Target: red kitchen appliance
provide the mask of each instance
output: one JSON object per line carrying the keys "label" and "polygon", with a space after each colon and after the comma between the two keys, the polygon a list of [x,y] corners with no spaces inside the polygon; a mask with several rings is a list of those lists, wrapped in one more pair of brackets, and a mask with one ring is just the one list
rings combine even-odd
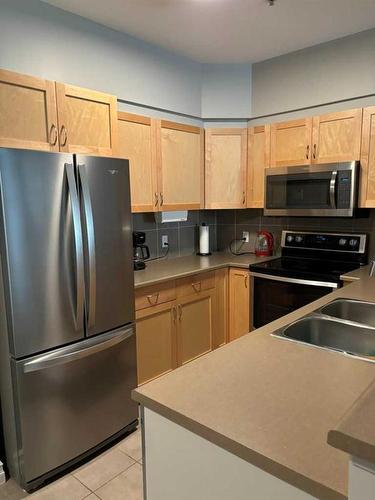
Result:
{"label": "red kitchen appliance", "polygon": [[271,256],[273,252],[273,238],[272,234],[268,231],[260,231],[257,233],[257,237],[255,247],[255,255],[258,256]]}

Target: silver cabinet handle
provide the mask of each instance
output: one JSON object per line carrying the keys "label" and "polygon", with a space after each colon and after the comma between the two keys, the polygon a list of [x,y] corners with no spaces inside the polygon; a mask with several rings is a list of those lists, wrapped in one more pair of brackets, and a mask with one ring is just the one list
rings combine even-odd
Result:
{"label": "silver cabinet handle", "polygon": [[317,147],[316,142],[313,146],[313,159],[316,159]]}
{"label": "silver cabinet handle", "polygon": [[248,275],[245,275],[244,280],[245,287],[247,290],[248,286]]}
{"label": "silver cabinet handle", "polygon": [[96,265],[95,242],[95,237],[93,216],[90,191],[85,169],[85,165],[79,163],[78,168],[79,176],[83,200],[83,210],[84,216],[88,250],[88,264],[89,274],[88,278],[89,282],[88,305],[88,327],[90,328],[94,326],[95,322],[96,298]]}
{"label": "silver cabinet handle", "polygon": [[310,147],[308,144],[306,147],[306,159],[309,159]]}
{"label": "silver cabinet handle", "polygon": [[330,199],[331,207],[334,208],[336,207],[335,196],[336,186],[337,172],[335,169],[332,173],[330,183],[329,194],[330,192]]}
{"label": "silver cabinet handle", "polygon": [[57,128],[55,124],[52,124],[50,128],[49,139],[50,139],[49,142],[51,146],[55,146],[57,142],[58,135]]}
{"label": "silver cabinet handle", "polygon": [[174,306],[172,307],[173,321],[176,322],[177,318],[177,310],[176,306]]}
{"label": "silver cabinet handle", "polygon": [[82,330],[83,326],[84,294],[84,269],[83,252],[82,231],[80,213],[80,208],[74,173],[74,168],[72,164],[65,164],[65,169],[72,210],[74,240],[76,267],[76,330]]}
{"label": "silver cabinet handle", "polygon": [[202,287],[202,283],[200,282],[194,282],[196,283],[192,283],[192,286],[193,288],[196,292],[200,292]]}
{"label": "silver cabinet handle", "polygon": [[242,204],[245,204],[246,200],[246,194],[244,190],[243,193]]}
{"label": "silver cabinet handle", "polygon": [[160,206],[163,206],[164,201],[163,198],[163,194],[164,193],[160,192]]}
{"label": "silver cabinet handle", "polygon": [[179,316],[179,320],[181,321],[183,310],[182,312],[182,308],[181,304],[178,304],[177,308],[178,306]]}
{"label": "silver cabinet handle", "polygon": [[128,328],[125,330],[121,330],[110,334],[106,339],[101,336],[85,341],[86,346],[77,350],[77,345],[62,348],[50,353],[39,356],[33,360],[26,362],[23,366],[23,373],[29,373],[39,371],[78,360],[92,355],[99,352],[107,349],[124,341],[134,335],[134,328]]}
{"label": "silver cabinet handle", "polygon": [[155,192],[155,204],[154,202],[155,206],[157,206],[159,202],[158,194],[159,193]]}
{"label": "silver cabinet handle", "polygon": [[63,125],[62,124],[60,131],[60,144],[63,148],[66,145],[68,136],[66,127]]}

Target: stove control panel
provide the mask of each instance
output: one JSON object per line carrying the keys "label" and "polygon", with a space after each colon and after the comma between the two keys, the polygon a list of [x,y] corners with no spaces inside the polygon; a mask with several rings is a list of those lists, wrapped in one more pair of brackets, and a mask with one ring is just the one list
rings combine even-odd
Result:
{"label": "stove control panel", "polygon": [[339,251],[359,253],[364,253],[366,245],[366,234],[348,234],[326,233],[301,232],[289,231],[283,231],[281,244],[282,248],[292,248],[318,250]]}

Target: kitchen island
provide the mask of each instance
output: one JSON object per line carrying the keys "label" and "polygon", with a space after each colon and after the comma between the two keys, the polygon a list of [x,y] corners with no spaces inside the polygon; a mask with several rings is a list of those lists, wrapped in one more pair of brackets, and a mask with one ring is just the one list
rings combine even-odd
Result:
{"label": "kitchen island", "polygon": [[[134,391],[133,396],[142,406],[144,413],[144,449],[145,483],[148,500],[191,499],[197,500],[254,499],[306,500],[310,498],[333,499],[344,499],[348,497],[348,473],[349,457],[347,453],[327,443],[327,436],[339,423],[342,418],[375,380],[375,365],[337,353],[273,337],[271,333],[338,297],[375,301],[375,279],[365,278],[332,293],[201,358]],[[373,415],[364,415],[360,424],[367,418],[373,422]]]}

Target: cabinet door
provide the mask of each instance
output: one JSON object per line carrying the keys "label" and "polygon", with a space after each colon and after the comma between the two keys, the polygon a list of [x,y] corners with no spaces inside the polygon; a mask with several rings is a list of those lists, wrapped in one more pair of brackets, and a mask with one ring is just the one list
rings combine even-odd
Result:
{"label": "cabinet door", "polygon": [[61,83],[56,83],[59,130],[60,150],[73,153],[92,154],[98,156],[109,156],[117,154],[118,135],[117,118],[117,100],[115,96],[110,95],[95,91]]}
{"label": "cabinet door", "polygon": [[118,132],[119,138],[118,153],[120,157],[129,159],[131,198],[131,204],[132,212],[152,212],[158,210],[158,198],[156,176],[156,132],[155,121],[147,117],[121,112],[118,112]]}
{"label": "cabinet door", "polygon": [[204,179],[203,132],[200,128],[162,120],[159,124],[159,173],[160,210],[194,210],[199,209],[203,206],[204,190]]}
{"label": "cabinet door", "polygon": [[206,208],[242,208],[246,207],[246,180],[247,158],[247,129],[235,128],[230,129],[206,129],[205,154],[205,170]]}
{"label": "cabinet door", "polygon": [[361,152],[361,171],[360,194],[359,203],[361,207],[375,208],[375,106],[366,108],[363,111],[362,143]]}
{"label": "cabinet door", "polygon": [[58,151],[57,114],[56,107],[55,86],[54,82],[36,78],[0,69],[0,147],[22,148],[49,151]]}
{"label": "cabinet door", "polygon": [[312,118],[303,119],[271,124],[271,167],[277,167],[311,164],[311,144],[312,122]]}
{"label": "cabinet door", "polygon": [[270,155],[270,125],[253,127],[248,129],[248,156],[247,179],[247,208],[264,208],[264,187],[265,177],[264,173],[265,169],[269,167]]}
{"label": "cabinet door", "polygon": [[360,159],[361,136],[362,118],[362,109],[353,109],[350,110],[317,116],[313,118],[313,130],[312,163],[323,163],[358,160]]}
{"label": "cabinet door", "polygon": [[251,305],[250,298],[250,281],[249,272],[244,269],[238,269],[232,268],[229,272],[229,340],[231,341],[249,332],[250,328],[250,309]]}
{"label": "cabinet door", "polygon": [[174,301],[138,311],[136,315],[137,361],[138,385],[142,384],[172,370],[177,366],[176,355],[176,307]]}
{"label": "cabinet door", "polygon": [[213,306],[215,291],[209,290],[194,295],[179,299],[177,307],[178,315],[178,364],[182,365],[212,350],[213,328]]}

